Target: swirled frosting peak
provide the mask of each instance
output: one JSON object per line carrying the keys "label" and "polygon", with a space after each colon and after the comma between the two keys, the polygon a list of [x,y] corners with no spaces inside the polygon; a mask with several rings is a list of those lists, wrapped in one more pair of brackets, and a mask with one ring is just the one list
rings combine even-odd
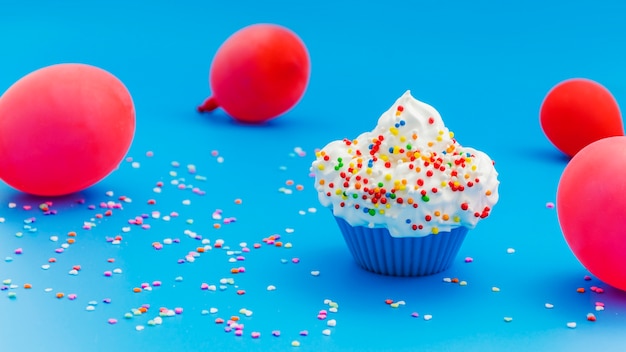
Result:
{"label": "swirled frosting peak", "polygon": [[487,217],[498,200],[498,174],[491,159],[484,153],[474,149],[461,146],[444,124],[438,112],[431,106],[414,99],[408,90],[379,119],[373,131],[363,133],[356,138],[333,141],[317,152],[311,168],[315,178],[315,185],[321,205],[332,208],[335,216],[344,218],[351,226],[386,227],[393,237],[424,236],[450,230],[460,226],[473,229],[479,220]]}

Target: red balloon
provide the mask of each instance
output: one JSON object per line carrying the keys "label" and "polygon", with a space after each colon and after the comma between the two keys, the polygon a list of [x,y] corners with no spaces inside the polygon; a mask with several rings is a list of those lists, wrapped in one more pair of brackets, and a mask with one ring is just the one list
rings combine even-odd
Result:
{"label": "red balloon", "polygon": [[625,135],[620,111],[617,102],[609,91],[599,83],[586,79],[569,79],[558,84],[550,90],[544,100],[540,109],[540,123],[545,134],[552,144],[564,153],[571,157],[587,145],[600,139],[607,137]]}
{"label": "red balloon", "polygon": [[292,108],[302,97],[308,84],[310,69],[309,57],[305,45],[297,35],[288,29],[281,26],[270,24],[256,24],[241,29],[228,38],[220,47],[213,60],[210,71],[209,80],[213,96],[207,99],[197,110],[208,111],[221,107],[233,118],[246,123],[258,123],[277,117]]}
{"label": "red balloon", "polygon": [[0,99],[0,178],[13,187],[26,193],[44,196],[54,196],[68,194],[82,190],[100,181],[117,167],[129,149],[134,135],[135,125],[135,112],[131,96],[123,83],[110,73],[99,68],[83,64],[58,64],[39,69],[23,77],[12,85]]}
{"label": "red balloon", "polygon": [[618,136],[603,139],[592,143],[583,149],[572,158],[564,170],[557,189],[557,212],[560,225],[566,241],[574,254],[585,268],[604,282],[621,290],[626,290],[626,228],[626,178],[622,176],[626,168],[626,137]]}

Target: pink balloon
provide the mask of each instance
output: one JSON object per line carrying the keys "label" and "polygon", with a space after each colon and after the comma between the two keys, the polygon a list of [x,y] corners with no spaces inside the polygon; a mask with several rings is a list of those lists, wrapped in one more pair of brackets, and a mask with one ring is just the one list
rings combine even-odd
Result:
{"label": "pink balloon", "polygon": [[122,82],[107,71],[86,64],[58,64],[39,69],[25,76],[12,85],[0,98],[0,178],[18,190],[35,195],[52,196],[68,194],[82,190],[100,181],[117,167],[129,149],[134,135],[135,125],[135,112],[131,96]]}
{"label": "pink balloon", "polygon": [[626,167],[626,136],[607,137],[590,144],[581,150],[570,160],[560,179],[557,192],[557,212],[560,225],[566,241],[574,254],[583,266],[602,281],[616,288],[626,291],[626,180],[624,174]]}

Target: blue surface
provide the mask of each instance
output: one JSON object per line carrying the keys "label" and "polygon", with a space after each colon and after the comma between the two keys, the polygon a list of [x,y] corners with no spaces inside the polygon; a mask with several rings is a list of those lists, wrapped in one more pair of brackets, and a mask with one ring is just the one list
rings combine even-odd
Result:
{"label": "blue surface", "polygon": [[[538,121],[538,109],[547,91],[562,79],[587,77],[605,85],[620,103],[626,101],[625,2],[529,1],[499,5],[486,1],[349,3],[268,1],[176,2],[58,2],[4,1],[0,8],[0,92],[34,69],[61,62],[80,62],[99,66],[113,73],[128,86],[137,108],[137,134],[128,155],[137,165],[126,161],[106,179],[82,193],[54,199],[33,198],[1,185],[0,190],[0,280],[5,281],[0,296],[0,351],[341,350],[345,351],[464,350],[621,350],[626,343],[626,294],[592,278],[571,253],[560,232],[555,210],[545,206],[554,200],[559,177],[567,161],[543,136]],[[436,107],[461,144],[483,150],[496,160],[501,182],[500,199],[491,216],[468,235],[453,266],[443,273],[421,278],[383,277],[357,268],[331,215],[319,205],[307,171],[316,149],[335,139],[351,138],[374,126],[378,117],[408,88],[417,98]],[[194,108],[210,94],[207,77],[211,59],[220,44],[238,28],[261,21],[282,24],[299,34],[309,49],[312,65],[310,86],[297,108],[263,126],[239,126],[221,111],[200,116]],[[240,255],[218,247],[201,254],[194,262],[177,263],[203,243],[185,233],[197,233],[213,245],[220,239],[235,252],[244,241],[250,249],[243,261],[228,261]],[[214,321],[240,316],[244,333],[239,338]],[[100,219],[100,202],[117,201],[121,195],[133,200]],[[154,327],[148,323],[159,315],[159,307],[184,310]],[[159,210],[161,218],[145,218],[148,230],[127,221]],[[262,240],[276,234],[293,248],[269,246]],[[319,321],[317,313],[329,307],[325,300],[338,303],[338,311]],[[61,254],[54,251],[67,241],[69,231],[77,231],[76,242]],[[151,306],[145,314],[126,320],[123,315],[143,305]],[[208,192],[202,196],[171,184],[172,180]],[[38,205],[50,200],[57,215],[44,215]],[[135,294],[133,288],[161,281],[161,285]],[[467,282],[467,287],[443,281],[454,277]],[[124,237],[118,246],[106,240],[118,235]],[[165,182],[161,194],[152,191],[158,181]],[[166,222],[161,217],[176,211],[180,215]],[[392,309],[385,299],[406,303]],[[212,219],[216,209],[222,209],[223,220]],[[219,287],[223,278],[233,278],[235,283]],[[202,283],[217,286],[216,291],[202,290]],[[607,309],[595,312],[595,302],[603,302]],[[605,289],[601,295],[590,291],[591,285]],[[230,269],[242,266],[246,273],[232,274]],[[587,313],[595,313],[597,322],[586,321]],[[186,171],[189,164],[196,165],[196,175]],[[77,275],[69,275],[74,265],[81,265]],[[326,326],[328,319],[336,319],[336,327]],[[153,242],[164,244],[162,250],[153,249]],[[163,243],[168,238],[181,240],[169,245]],[[122,269],[108,278],[103,272]],[[85,222],[96,224],[89,230],[83,229]],[[299,157],[297,146],[307,153]],[[216,307],[217,313],[202,313]],[[231,216],[237,221],[223,224]]]}

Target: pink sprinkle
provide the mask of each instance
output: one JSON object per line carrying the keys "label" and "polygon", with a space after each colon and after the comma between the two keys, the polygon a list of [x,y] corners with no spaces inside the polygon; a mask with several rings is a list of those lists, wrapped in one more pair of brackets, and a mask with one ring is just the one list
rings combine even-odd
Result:
{"label": "pink sprinkle", "polygon": [[112,276],[112,272],[110,271],[105,271],[104,274],[105,277],[110,277]]}
{"label": "pink sprinkle", "polygon": [[17,254],[21,254],[23,253],[23,249],[22,248],[19,248],[15,249],[14,253]]}
{"label": "pink sprinkle", "polygon": [[260,337],[260,333],[258,332],[252,332],[251,335],[252,338],[258,338]]}
{"label": "pink sprinkle", "polygon": [[171,212],[170,215],[172,217],[177,217],[180,215],[176,212]]}
{"label": "pink sprinkle", "polygon": [[473,258],[471,257],[466,257],[465,260],[466,264],[467,263],[473,262]]}
{"label": "pink sprinkle", "polygon": [[308,332],[307,330],[303,330],[298,333],[302,336],[308,336]]}
{"label": "pink sprinkle", "polygon": [[141,226],[143,230],[144,228],[145,230],[150,229],[150,225],[148,224],[144,224]]}
{"label": "pink sprinkle", "polygon": [[213,150],[212,152],[211,150],[211,155],[215,157],[215,156],[219,156],[217,155],[219,154],[217,150]]}
{"label": "pink sprinkle", "polygon": [[318,314],[317,317],[319,320],[325,320],[327,317],[327,315],[325,314]]}
{"label": "pink sprinkle", "polygon": [[30,210],[32,207],[29,205],[24,205],[23,208],[25,210]]}
{"label": "pink sprinkle", "polygon": [[59,248],[55,249],[55,252],[58,253],[63,253],[64,251],[64,249],[62,248]]}
{"label": "pink sprinkle", "polygon": [[201,289],[204,290],[208,290],[209,286],[207,283],[202,283],[201,285]]}
{"label": "pink sprinkle", "polygon": [[147,157],[153,157],[154,155],[155,154],[151,151],[147,151],[146,154]]}
{"label": "pink sprinkle", "polygon": [[157,287],[161,286],[162,285],[161,281],[153,281],[152,286]]}
{"label": "pink sprinkle", "polygon": [[111,318],[109,320],[108,318],[108,323],[112,325],[116,324],[117,323],[117,319]]}
{"label": "pink sprinkle", "polygon": [[278,337],[280,336],[280,331],[278,330],[273,330],[272,333],[273,336]]}
{"label": "pink sprinkle", "polygon": [[584,278],[585,281],[590,281],[591,280],[591,276],[587,275],[585,275]]}
{"label": "pink sprinkle", "polygon": [[245,260],[245,257],[243,256],[238,256],[237,255],[236,260],[241,261]]}
{"label": "pink sprinkle", "polygon": [[182,314],[183,312],[183,308],[178,307],[174,309],[175,314]]}
{"label": "pink sprinkle", "polygon": [[606,305],[602,302],[595,302],[595,306],[605,307],[604,306]]}
{"label": "pink sprinkle", "polygon": [[248,247],[244,247],[243,249],[242,247],[242,252],[246,252],[244,253],[250,252],[250,249]]}
{"label": "pink sprinkle", "polygon": [[550,209],[554,208],[555,204],[552,202],[547,202],[546,204],[546,208]]}
{"label": "pink sprinkle", "polygon": [[77,297],[77,295],[75,294],[70,294],[67,296],[69,300],[75,300]]}
{"label": "pink sprinkle", "polygon": [[237,336],[241,336],[243,335],[243,331],[241,330],[235,330],[235,335]]}
{"label": "pink sprinkle", "polygon": [[294,258],[293,257],[292,262],[296,264],[300,262],[300,259],[298,258]]}
{"label": "pink sprinkle", "polygon": [[238,273],[244,273],[245,271],[245,267],[239,267],[238,269]]}
{"label": "pink sprinkle", "polygon": [[149,283],[142,283],[141,286],[142,289],[144,289],[150,286]]}
{"label": "pink sprinkle", "polygon": [[413,312],[411,315],[411,316],[416,318],[420,316],[419,315],[417,312]]}
{"label": "pink sprinkle", "polygon": [[604,291],[602,288],[596,288],[595,293],[601,294],[605,292]]}
{"label": "pink sprinkle", "polygon": [[325,309],[321,310],[320,309],[319,314],[327,315],[328,314],[327,310],[323,310]]}

